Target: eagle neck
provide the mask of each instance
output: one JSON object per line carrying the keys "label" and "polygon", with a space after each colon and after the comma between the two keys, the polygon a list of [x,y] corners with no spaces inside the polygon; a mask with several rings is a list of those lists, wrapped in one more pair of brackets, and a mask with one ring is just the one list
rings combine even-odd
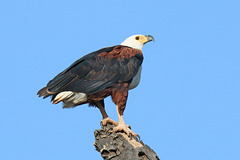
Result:
{"label": "eagle neck", "polygon": [[143,44],[139,43],[130,43],[122,42],[120,45],[129,47],[135,49],[141,50],[142,52]]}
{"label": "eagle neck", "polygon": [[138,54],[142,55],[142,51],[138,49],[133,48],[128,46],[118,45],[119,46],[115,46],[111,51],[107,52],[103,52],[98,55],[99,56],[109,58],[115,58],[122,59],[127,58],[127,59],[132,57]]}

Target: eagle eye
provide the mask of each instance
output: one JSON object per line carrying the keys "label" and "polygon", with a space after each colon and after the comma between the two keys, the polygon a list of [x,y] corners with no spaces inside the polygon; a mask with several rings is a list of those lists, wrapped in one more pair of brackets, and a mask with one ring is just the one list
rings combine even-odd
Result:
{"label": "eagle eye", "polygon": [[139,36],[138,36],[134,38],[137,40],[139,40]]}

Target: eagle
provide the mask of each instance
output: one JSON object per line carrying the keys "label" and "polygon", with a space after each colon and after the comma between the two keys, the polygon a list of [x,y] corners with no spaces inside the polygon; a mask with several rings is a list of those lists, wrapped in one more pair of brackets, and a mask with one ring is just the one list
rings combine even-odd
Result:
{"label": "eagle", "polygon": [[[128,91],[138,86],[141,76],[143,57],[142,48],[147,42],[154,41],[153,35],[133,35],[126,39],[119,45],[103,48],[88,54],[79,59],[48,82],[46,86],[38,91],[38,96],[45,98],[50,97],[53,105],[63,101],[63,108],[70,108],[85,104],[99,108],[103,118],[101,121],[102,125],[106,125],[108,122],[116,126],[113,129],[114,132],[124,132],[129,136],[131,135],[135,137],[138,135],[132,131],[129,126],[125,124],[123,117],[123,113],[125,109],[128,96]],[[112,120],[105,111],[104,99],[109,96],[111,96],[112,100],[116,105],[119,122]]]}

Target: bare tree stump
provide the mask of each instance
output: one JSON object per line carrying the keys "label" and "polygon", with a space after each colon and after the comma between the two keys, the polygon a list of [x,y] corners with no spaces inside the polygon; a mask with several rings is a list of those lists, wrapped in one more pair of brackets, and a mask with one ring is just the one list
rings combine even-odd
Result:
{"label": "bare tree stump", "polygon": [[94,134],[95,136],[95,140],[94,145],[96,149],[101,155],[104,160],[160,160],[154,151],[147,145],[146,145],[141,141],[139,142],[137,138],[130,138],[124,133],[116,133],[111,131],[111,129],[115,126],[108,124],[106,125],[108,126],[102,126],[102,128],[98,130],[95,130]]}

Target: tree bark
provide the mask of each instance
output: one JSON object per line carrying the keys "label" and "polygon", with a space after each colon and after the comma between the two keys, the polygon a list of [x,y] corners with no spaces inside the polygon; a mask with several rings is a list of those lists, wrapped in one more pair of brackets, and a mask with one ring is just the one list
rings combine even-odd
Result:
{"label": "tree bark", "polygon": [[160,160],[156,154],[149,146],[144,144],[143,142],[138,140],[138,139],[133,137],[129,137],[124,133],[118,133],[112,132],[111,128],[115,127],[114,126],[109,124],[106,125],[108,126],[102,126],[102,128],[94,131],[95,140],[94,145],[96,149],[101,155],[104,160]]}

